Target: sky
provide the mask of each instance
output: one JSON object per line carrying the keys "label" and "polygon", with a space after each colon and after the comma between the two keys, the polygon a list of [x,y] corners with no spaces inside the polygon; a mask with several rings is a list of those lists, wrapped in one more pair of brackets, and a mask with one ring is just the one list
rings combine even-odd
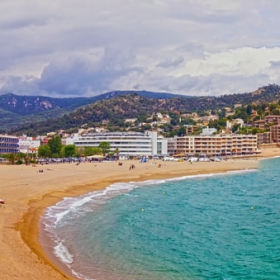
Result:
{"label": "sky", "polygon": [[124,90],[144,90],[198,96],[206,95],[217,96],[227,94],[250,92],[269,84],[280,84],[280,0],[127,0],[55,0],[49,1],[27,0],[0,0],[1,17],[0,22],[0,94],[12,93],[20,95],[42,95],[54,97],[86,97],[98,95],[109,91]]}

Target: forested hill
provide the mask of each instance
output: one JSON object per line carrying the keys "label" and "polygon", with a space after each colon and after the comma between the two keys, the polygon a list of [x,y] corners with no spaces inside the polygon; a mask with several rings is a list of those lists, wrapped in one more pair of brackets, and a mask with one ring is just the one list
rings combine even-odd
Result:
{"label": "forested hill", "polygon": [[182,97],[162,99],[149,98],[133,93],[125,95],[119,95],[107,100],[101,100],[87,106],[80,108],[75,111],[54,120],[48,120],[37,124],[25,125],[11,131],[14,133],[21,133],[40,134],[51,131],[56,131],[60,129],[65,129],[76,128],[86,124],[100,123],[104,120],[108,120],[112,123],[116,123],[127,118],[133,118],[144,119],[153,113],[158,112],[172,112],[176,111],[182,113],[202,111],[212,109],[217,109],[232,106],[236,104],[243,104],[241,105],[268,103],[280,100],[280,87],[276,85],[269,85],[251,93],[226,95],[218,97],[190,97],[188,98]]}
{"label": "forested hill", "polygon": [[107,100],[123,94],[128,94],[135,92],[143,96],[154,98],[159,98],[163,99],[168,98],[175,98],[179,96],[174,94],[145,91],[113,91],[96,96],[87,98],[80,97],[72,98],[54,98],[43,96],[21,96],[10,93],[0,96],[0,131],[6,132],[12,128],[25,124],[39,122],[47,119],[60,117],[73,111],[80,107],[102,100]]}
{"label": "forested hill", "polygon": [[87,105],[95,102],[99,100],[110,99],[116,96],[124,94],[129,94],[134,92],[142,96],[153,98],[160,98],[162,99],[179,97],[181,95],[177,95],[168,93],[163,93],[144,91],[115,91],[102,94],[97,96],[85,98],[86,97],[64,98],[55,98],[44,96],[25,96],[17,95],[10,93],[0,96],[0,109],[9,112],[15,113],[21,115],[25,115],[42,111],[62,109],[71,109],[73,110],[79,107]]}

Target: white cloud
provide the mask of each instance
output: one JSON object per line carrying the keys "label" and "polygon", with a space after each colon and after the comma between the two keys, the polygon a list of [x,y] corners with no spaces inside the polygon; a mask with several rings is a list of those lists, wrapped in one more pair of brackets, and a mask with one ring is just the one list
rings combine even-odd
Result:
{"label": "white cloud", "polygon": [[280,74],[277,63],[280,59],[280,32],[278,28],[280,21],[278,14],[280,4],[278,0],[265,1],[261,0],[215,0],[211,1],[197,0],[129,0],[124,4],[121,0],[88,1],[61,0],[45,3],[32,0],[28,1],[18,0],[9,1],[3,0],[0,4],[1,13],[0,26],[1,37],[0,52],[0,93],[13,92],[19,94],[46,94],[56,96],[85,96],[98,94],[106,91],[137,88],[157,91],[164,90],[175,93],[199,95],[203,94],[215,95],[253,90],[268,83],[280,83]]}

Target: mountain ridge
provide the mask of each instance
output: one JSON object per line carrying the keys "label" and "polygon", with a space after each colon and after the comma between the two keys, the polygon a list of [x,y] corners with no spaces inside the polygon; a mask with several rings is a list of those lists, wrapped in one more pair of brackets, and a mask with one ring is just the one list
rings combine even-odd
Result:
{"label": "mountain ridge", "polygon": [[44,120],[63,116],[79,108],[96,102],[100,100],[108,100],[122,94],[129,94],[135,92],[145,96],[151,96],[162,99],[173,98],[180,96],[175,94],[146,91],[135,91],[129,90],[127,91],[112,91],[92,97],[82,97],[62,98],[43,96],[37,96],[17,95],[10,93],[0,95],[0,131],[5,132],[9,131],[12,128],[26,124],[40,122]]}
{"label": "mountain ridge", "polygon": [[151,116],[155,112],[179,113],[202,112],[208,110],[218,110],[227,107],[231,107],[237,104],[245,105],[247,104],[268,103],[280,100],[280,87],[276,85],[269,85],[261,89],[257,95],[255,91],[250,93],[227,95],[216,97],[205,96],[197,97],[179,97],[163,99],[148,98],[135,93],[125,94],[115,96],[109,99],[103,99],[89,105],[81,107],[70,113],[53,120],[46,120],[37,124],[33,123],[29,125],[25,125],[12,130],[13,133],[20,133],[29,132],[41,134],[46,132],[55,131],[62,129],[71,129],[80,127],[86,124],[92,124],[100,125],[104,120],[109,121],[112,125],[116,125],[128,118],[133,118],[144,119]]}
{"label": "mountain ridge", "polygon": [[[111,112],[117,112],[118,114],[123,110],[123,116],[128,118],[138,116],[145,113],[149,114],[155,111],[186,111],[191,112],[215,109],[231,106],[235,104],[248,104],[264,102],[272,102],[280,98],[280,86],[274,84],[262,87],[254,91],[249,93],[214,96],[192,96],[174,95],[170,93],[160,93],[145,91],[113,91],[98,96],[87,98],[58,98],[35,96],[19,96],[11,94],[0,95],[0,119],[1,123],[0,128],[2,131],[15,132],[21,131],[29,126],[37,127],[36,123],[47,124],[48,119],[52,119],[59,123],[66,125],[65,127],[61,127],[61,129],[70,128],[70,125],[60,119],[65,117],[70,122],[69,117],[76,119],[80,118],[79,114],[93,110],[97,112],[101,112],[98,117],[90,117],[89,121],[99,122],[106,118],[116,118]],[[132,110],[131,108],[136,106],[132,101],[130,109],[125,103],[125,96],[132,96],[141,96],[140,100],[133,100],[139,105]],[[87,112],[87,117],[82,117],[85,123],[89,115]],[[73,124],[80,125],[79,121],[72,121]],[[97,103],[97,107],[91,107]],[[116,101],[110,103],[114,98]],[[121,108],[120,112],[116,109]],[[19,104],[22,104],[18,109]],[[122,97],[117,99],[120,95]]]}

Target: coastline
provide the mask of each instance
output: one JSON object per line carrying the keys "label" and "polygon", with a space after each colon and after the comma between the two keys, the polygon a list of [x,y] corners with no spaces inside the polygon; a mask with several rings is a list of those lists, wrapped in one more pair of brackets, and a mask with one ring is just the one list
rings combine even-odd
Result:
{"label": "coastline", "polygon": [[[2,273],[7,279],[74,279],[72,275],[67,275],[63,268],[54,260],[48,258],[39,241],[39,223],[42,215],[47,207],[55,204],[65,197],[72,197],[98,190],[103,189],[112,184],[118,182],[141,181],[153,179],[164,179],[192,175],[215,173],[223,173],[228,171],[257,168],[259,162],[255,159],[236,159],[218,163],[214,162],[200,162],[191,164],[187,162],[159,162],[163,165],[159,169],[157,164],[135,162],[136,170],[129,170],[130,162],[124,162],[123,166],[118,166],[116,162],[110,163],[87,163],[77,166],[73,164],[55,164],[47,166],[0,166],[1,183],[0,190],[0,197],[6,201],[5,207],[0,208],[1,246],[5,259],[0,265]],[[280,155],[280,149],[264,150],[264,159]],[[36,172],[43,167],[44,173]]]}

